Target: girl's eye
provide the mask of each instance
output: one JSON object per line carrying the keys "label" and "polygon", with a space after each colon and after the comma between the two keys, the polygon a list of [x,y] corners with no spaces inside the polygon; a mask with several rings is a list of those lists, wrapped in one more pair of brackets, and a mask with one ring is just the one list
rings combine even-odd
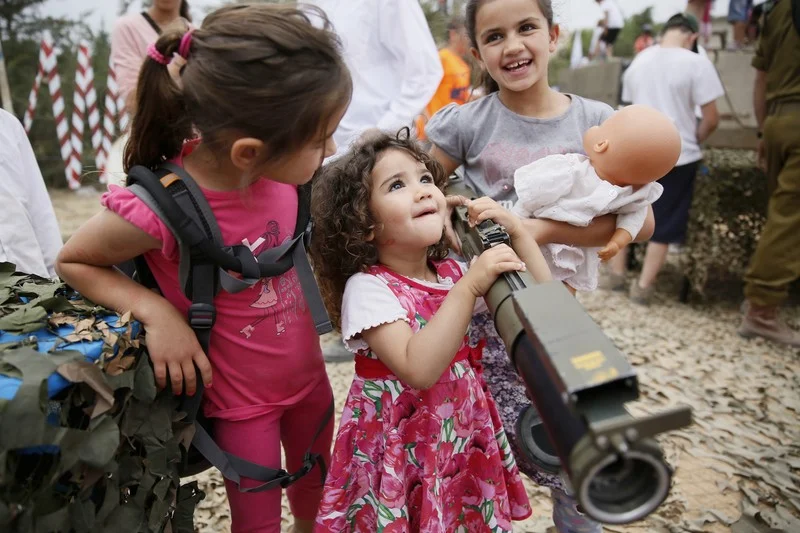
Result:
{"label": "girl's eye", "polygon": [[426,175],[421,176],[420,181],[423,183],[433,183],[434,180],[433,179],[432,175],[428,174],[424,174]]}
{"label": "girl's eye", "polygon": [[485,38],[486,43],[490,43],[499,39],[502,37],[499,33],[494,33],[489,35]]}
{"label": "girl's eye", "polygon": [[399,180],[392,182],[390,186],[389,187],[389,192],[399,189],[403,187],[403,182]]}
{"label": "girl's eye", "polygon": [[520,32],[525,32],[534,31],[536,28],[536,26],[532,24],[528,23],[524,24],[520,27]]}

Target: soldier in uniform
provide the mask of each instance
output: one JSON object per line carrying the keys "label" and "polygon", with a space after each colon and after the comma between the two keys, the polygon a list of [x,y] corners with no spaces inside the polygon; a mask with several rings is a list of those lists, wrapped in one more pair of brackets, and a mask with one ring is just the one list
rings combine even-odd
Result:
{"label": "soldier in uniform", "polygon": [[756,71],[754,91],[754,109],[758,125],[758,163],[766,171],[770,195],[766,222],[745,278],[743,317],[738,333],[744,337],[761,336],[789,346],[800,346],[800,334],[792,330],[778,315],[778,310],[787,299],[790,284],[800,277],[800,126],[800,21],[794,19],[800,17],[800,0],[773,0],[765,4],[762,33],[752,64]]}

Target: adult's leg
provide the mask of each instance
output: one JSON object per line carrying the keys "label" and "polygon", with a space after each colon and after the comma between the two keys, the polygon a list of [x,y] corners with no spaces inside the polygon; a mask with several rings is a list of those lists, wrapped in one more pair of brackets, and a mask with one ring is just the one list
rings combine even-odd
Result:
{"label": "adult's leg", "polygon": [[[333,399],[332,389],[327,376],[323,376],[319,384],[307,396],[285,411],[280,422],[281,436],[287,464],[287,469],[291,474],[302,467],[304,456],[316,433]],[[322,478],[320,466],[316,465],[310,472],[287,488],[287,494],[294,519],[294,531],[301,533],[311,532],[322,496],[324,482]],[[327,469],[331,465],[331,446],[334,429],[334,417],[332,416],[314,442],[312,448],[312,453],[320,454]]]}
{"label": "adult's leg", "polygon": [[[281,468],[280,443],[280,422],[281,410],[276,409],[258,417],[242,421],[233,421],[215,420],[214,432],[216,440],[222,449],[252,462],[277,469]],[[278,488],[255,493],[241,492],[234,483],[225,480],[226,489],[230,506],[232,522],[231,533],[279,533],[281,529],[281,490]],[[259,485],[257,481],[243,480],[244,487]]]}
{"label": "adult's leg", "polygon": [[668,244],[660,243],[650,241],[647,246],[641,272],[638,283],[640,287],[645,289],[650,287],[655,281],[666,260],[668,252]]}
{"label": "adult's leg", "polygon": [[653,204],[656,226],[654,234],[647,247],[640,277],[636,283],[640,289],[649,289],[654,283],[666,260],[669,243],[682,243],[685,239],[690,207],[692,202],[695,176],[699,162],[693,162],[673,168],[666,176],[658,180],[664,189],[661,197]]}
{"label": "adult's leg", "polygon": [[800,276],[800,133],[796,125],[790,127],[789,120],[800,120],[798,114],[785,117],[770,116],[766,122],[764,131],[767,154],[768,179],[771,191],[766,221],[746,275],[745,295],[751,302],[761,306],[780,306],[787,299],[789,285]]}
{"label": "adult's leg", "polygon": [[764,133],[767,152],[768,177],[771,193],[765,224],[745,278],[745,294],[748,304],[747,312],[739,332],[743,335],[761,335],[786,344],[800,345],[800,335],[790,330],[787,325],[778,319],[777,310],[787,299],[789,287],[800,275],[800,164],[800,133],[796,125],[800,118],[797,114],[771,115],[765,123]]}

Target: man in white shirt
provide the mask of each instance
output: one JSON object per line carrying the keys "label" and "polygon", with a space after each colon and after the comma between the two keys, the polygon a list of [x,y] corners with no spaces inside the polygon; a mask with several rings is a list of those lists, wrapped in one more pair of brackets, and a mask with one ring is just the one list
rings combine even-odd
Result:
{"label": "man in white shirt", "polygon": [[30,143],[20,122],[12,115],[0,108],[0,262],[14,263],[18,271],[51,278],[56,276],[54,268],[55,258],[63,244],[53,208]]}
{"label": "man in white shirt", "polygon": [[[653,292],[656,278],[666,259],[669,244],[682,244],[685,238],[696,173],[702,154],[700,145],[717,127],[719,119],[715,101],[725,93],[714,66],[709,59],[691,51],[698,36],[699,27],[696,19],[691,15],[679,14],[670,18],[665,25],[661,45],[649,47],[636,56],[623,76],[622,100],[627,103],[648,105],[671,117],[679,131],[682,144],[680,156],[673,170],[659,181],[664,187],[663,196],[653,204],[656,226],[655,231],[648,245],[640,277],[631,284],[630,291],[631,300],[647,306]],[[618,254],[611,262],[612,272],[609,277],[611,288],[620,289],[624,288],[625,254]],[[701,116],[699,123],[695,115],[695,106],[700,106]]]}
{"label": "man in white shirt", "polygon": [[334,136],[338,149],[337,156],[342,154],[364,131],[373,128],[394,132],[405,126],[411,126],[414,119],[426,106],[435,92],[443,75],[437,48],[418,0],[310,0],[305,2],[323,8],[343,44],[343,54],[353,80],[352,101]]}
{"label": "man in white shirt", "polygon": [[603,30],[596,47],[592,55],[593,57],[597,56],[602,46],[605,46],[605,54],[608,58],[613,56],[613,46],[621,30],[624,26],[624,17],[620,9],[615,0],[596,0],[603,13],[603,18],[597,23]]}

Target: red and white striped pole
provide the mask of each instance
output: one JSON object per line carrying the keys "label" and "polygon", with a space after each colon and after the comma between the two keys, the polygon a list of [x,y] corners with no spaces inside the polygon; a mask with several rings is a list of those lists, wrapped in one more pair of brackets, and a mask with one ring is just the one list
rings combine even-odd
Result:
{"label": "red and white striped pole", "polygon": [[88,77],[88,83],[86,95],[87,115],[91,138],[92,147],[96,154],[100,150],[102,142],[102,134],[99,114],[97,92],[95,88],[94,72],[91,63],[91,54],[88,54],[88,43],[87,45],[87,58],[89,66],[87,75]]}
{"label": "red and white striped pole", "polygon": [[102,173],[100,177],[101,183],[108,183],[108,177],[106,167],[116,131],[115,120],[117,113],[118,87],[117,85],[113,59],[110,59],[109,64],[107,82],[107,86],[104,98],[104,114],[102,124],[102,139],[100,147],[97,152],[96,163]]}
{"label": "red and white striped pole", "polygon": [[28,106],[23,117],[23,123],[25,131],[29,134],[30,132],[38,101],[38,95],[43,77],[44,77],[44,65],[48,54],[51,53],[51,50],[47,50],[45,41],[43,40],[40,47],[39,61],[37,71],[33,86],[29,96]]}
{"label": "red and white striped pole", "polygon": [[61,85],[60,77],[58,73],[57,62],[52,35],[46,30],[43,40],[43,48],[46,52],[43,67],[44,76],[47,82],[52,101],[54,118],[56,123],[56,130],[60,145],[62,158],[66,166],[65,171],[68,184],[71,189],[76,189],[80,187],[79,181],[73,178],[72,170],[70,166],[73,151],[69,133],[69,127]]}
{"label": "red and white striped pole", "polygon": [[[82,169],[83,137],[88,107],[87,97],[90,85],[93,81],[93,72],[90,61],[89,52],[89,44],[82,40],[79,44],[77,59],[77,67],[75,77],[75,89],[73,101],[71,137],[70,135],[71,153],[70,158],[67,164],[67,177],[70,188],[79,188]],[[96,113],[96,102],[93,103]]]}

